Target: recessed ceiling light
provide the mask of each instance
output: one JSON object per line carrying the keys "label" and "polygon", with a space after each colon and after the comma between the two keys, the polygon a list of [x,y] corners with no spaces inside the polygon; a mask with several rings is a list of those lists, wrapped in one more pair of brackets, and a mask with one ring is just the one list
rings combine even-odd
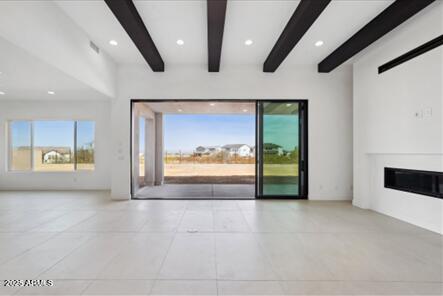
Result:
{"label": "recessed ceiling light", "polygon": [[241,110],[246,113],[247,112],[249,111],[246,109]]}
{"label": "recessed ceiling light", "polygon": [[54,95],[56,93],[53,91],[48,91],[49,96],[50,95]]}
{"label": "recessed ceiling light", "polygon": [[5,95],[5,92],[1,91],[0,90],[0,95]]}
{"label": "recessed ceiling light", "polygon": [[110,39],[109,44],[113,46],[117,46],[118,44],[119,43],[115,40],[111,40]]}
{"label": "recessed ceiling light", "polygon": [[321,40],[318,40],[315,44],[316,47],[319,47],[323,45],[325,43]]}
{"label": "recessed ceiling light", "polygon": [[182,109],[178,109],[178,112],[182,112],[183,110]]}
{"label": "recessed ceiling light", "polygon": [[248,40],[245,40],[244,44],[247,46],[249,46],[253,44],[253,41],[250,39],[246,39]]}
{"label": "recessed ceiling light", "polygon": [[208,105],[212,106],[215,106],[215,103],[211,103]]}
{"label": "recessed ceiling light", "polygon": [[181,39],[179,39],[175,42],[179,45],[182,46],[184,43],[185,42]]}
{"label": "recessed ceiling light", "polygon": [[289,103],[285,105],[287,106],[288,107],[292,106],[293,105]]}

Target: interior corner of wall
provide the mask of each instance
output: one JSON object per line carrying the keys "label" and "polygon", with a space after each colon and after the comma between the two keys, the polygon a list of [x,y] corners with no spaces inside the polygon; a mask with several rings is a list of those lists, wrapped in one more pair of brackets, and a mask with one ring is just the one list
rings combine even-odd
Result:
{"label": "interior corner of wall", "polygon": [[120,200],[121,201],[126,200],[130,200],[131,198],[130,194],[127,194],[117,193],[113,191],[111,191],[111,200],[116,200],[116,201]]}

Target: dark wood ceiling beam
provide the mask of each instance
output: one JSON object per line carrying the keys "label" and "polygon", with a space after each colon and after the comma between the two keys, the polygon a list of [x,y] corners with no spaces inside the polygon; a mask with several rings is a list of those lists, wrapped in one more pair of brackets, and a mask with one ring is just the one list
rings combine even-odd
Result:
{"label": "dark wood ceiling beam", "polygon": [[350,38],[322,61],[318,65],[318,72],[324,73],[328,73],[333,70],[386,34],[435,1],[436,0],[397,0],[378,15]]}
{"label": "dark wood ceiling beam", "polygon": [[299,4],[290,19],[267,58],[264,64],[263,69],[264,72],[274,72],[280,65],[308,30],[331,1],[332,0],[302,0]]}
{"label": "dark wood ceiling beam", "polygon": [[207,20],[208,42],[208,72],[219,72],[221,56],[223,36],[225,20],[227,0],[207,0]]}
{"label": "dark wood ceiling beam", "polygon": [[104,0],[113,13],[134,43],[146,61],[154,72],[164,72],[164,63],[157,48],[148,31],[132,0]]}

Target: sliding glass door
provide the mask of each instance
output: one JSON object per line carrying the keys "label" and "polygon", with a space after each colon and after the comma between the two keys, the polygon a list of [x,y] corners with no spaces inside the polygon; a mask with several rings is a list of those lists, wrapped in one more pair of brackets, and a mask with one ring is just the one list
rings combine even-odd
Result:
{"label": "sliding glass door", "polygon": [[257,178],[256,182],[257,186],[257,197],[294,198],[307,198],[307,101],[257,101],[257,108]]}

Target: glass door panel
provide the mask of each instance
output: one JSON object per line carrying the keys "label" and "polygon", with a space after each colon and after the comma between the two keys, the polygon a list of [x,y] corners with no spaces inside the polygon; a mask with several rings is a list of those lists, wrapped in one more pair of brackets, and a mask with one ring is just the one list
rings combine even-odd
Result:
{"label": "glass door panel", "polygon": [[301,145],[303,141],[301,126],[302,128],[300,112],[303,103],[296,101],[264,101],[258,103],[258,123],[259,127],[258,140],[258,169],[259,173],[258,182],[258,197],[292,197],[296,198],[302,196],[301,180],[304,163],[301,156]]}

